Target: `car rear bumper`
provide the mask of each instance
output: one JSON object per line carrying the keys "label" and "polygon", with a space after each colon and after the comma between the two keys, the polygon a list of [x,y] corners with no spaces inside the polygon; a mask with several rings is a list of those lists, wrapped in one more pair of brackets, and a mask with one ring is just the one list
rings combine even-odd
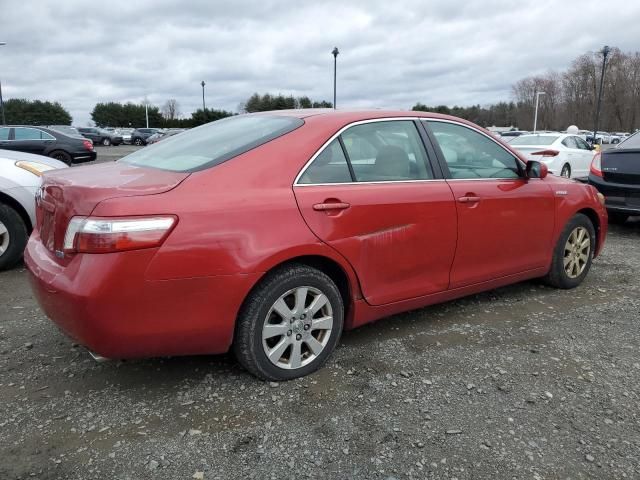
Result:
{"label": "car rear bumper", "polygon": [[238,310],[247,293],[261,274],[199,277],[168,280],[151,280],[144,278],[147,267],[156,250],[151,249],[109,254],[77,255],[62,266],[41,242],[35,230],[28,242],[24,257],[33,291],[45,314],[69,336],[98,355],[108,358],[125,358],[224,353],[231,345]]}
{"label": "car rear bumper", "polygon": [[96,160],[97,156],[97,152],[93,151],[91,152],[87,151],[84,151],[80,152],[72,152],[71,155],[74,161],[77,162],[87,162]]}
{"label": "car rear bumper", "polygon": [[614,183],[605,181],[603,178],[593,175],[589,175],[588,182],[592,185],[601,193],[605,196],[605,207],[609,212],[624,213],[631,215],[640,215],[640,185]]}

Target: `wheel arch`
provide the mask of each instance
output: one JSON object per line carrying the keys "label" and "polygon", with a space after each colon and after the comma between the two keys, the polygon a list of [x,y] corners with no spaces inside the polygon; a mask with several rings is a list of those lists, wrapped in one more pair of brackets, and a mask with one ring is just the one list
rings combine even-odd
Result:
{"label": "wheel arch", "polygon": [[20,216],[24,222],[29,234],[33,231],[33,226],[30,218],[26,210],[17,200],[10,196],[0,191],[0,203],[7,205],[15,210]]}
{"label": "wheel arch", "polygon": [[594,240],[596,244],[593,252],[599,252],[599,241],[601,229],[600,219],[596,211],[591,208],[584,208],[576,212],[576,214],[582,214],[588,217],[592,224],[593,224],[596,235]]}

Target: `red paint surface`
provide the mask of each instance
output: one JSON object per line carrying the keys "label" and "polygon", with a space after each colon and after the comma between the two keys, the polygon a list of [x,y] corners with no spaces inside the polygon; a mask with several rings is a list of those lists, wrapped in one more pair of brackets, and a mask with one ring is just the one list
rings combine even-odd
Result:
{"label": "red paint surface", "polygon": [[[601,250],[606,234],[606,215],[592,187],[559,178],[476,181],[446,181],[292,187],[296,175],[329,137],[351,122],[373,118],[412,116],[458,119],[435,114],[375,111],[371,112],[337,112],[306,117],[304,127],[215,167],[189,175],[111,163],[44,174],[44,208],[38,208],[38,221],[24,255],[35,293],[46,314],[73,338],[103,356],[116,358],[225,352],[231,346],[237,314],[246,296],[266,272],[284,262],[301,257],[321,257],[338,265],[348,277],[350,294],[346,327],[353,327],[392,314],[546,274],[550,264],[552,251],[565,222],[578,211],[588,211],[599,220],[597,254]],[[160,248],[104,254],[77,254],[58,259],[68,221],[74,214],[104,217],[176,214],[179,222]],[[343,210],[314,210],[313,206],[330,200],[350,204]],[[459,203],[457,197],[478,195],[480,202]]]}

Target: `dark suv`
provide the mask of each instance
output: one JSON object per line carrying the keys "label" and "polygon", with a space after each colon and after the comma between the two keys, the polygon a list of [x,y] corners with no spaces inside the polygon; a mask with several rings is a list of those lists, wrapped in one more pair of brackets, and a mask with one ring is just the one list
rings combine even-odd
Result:
{"label": "dark suv", "polygon": [[50,128],[30,126],[1,126],[0,131],[0,149],[19,151],[47,156],[58,159],[69,165],[81,162],[92,161],[96,159],[96,153],[90,140],[83,138],[70,136]]}
{"label": "dark suv", "polygon": [[132,132],[131,137],[131,144],[141,146],[147,144],[147,139],[152,135],[161,132],[161,129],[151,128],[138,128]]}
{"label": "dark suv", "polygon": [[119,145],[123,143],[123,137],[114,133],[100,128],[88,127],[78,127],[77,129],[83,136],[92,140],[94,144],[98,144],[106,146],[114,145],[115,146]]}

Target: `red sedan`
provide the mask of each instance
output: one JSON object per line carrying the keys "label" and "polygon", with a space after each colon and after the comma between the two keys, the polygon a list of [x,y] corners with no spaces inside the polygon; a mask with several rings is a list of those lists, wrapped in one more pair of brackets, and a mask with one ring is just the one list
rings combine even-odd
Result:
{"label": "red sedan", "polygon": [[35,293],[45,313],[71,337],[103,357],[118,358],[221,353],[233,348],[241,364],[260,378],[282,380],[305,375],[320,367],[334,349],[344,328],[353,328],[392,314],[541,276],[558,288],[574,288],[583,281],[606,238],[607,218],[602,198],[593,187],[547,174],[544,164],[523,160],[518,153],[477,126],[455,117],[417,112],[360,112],[304,110],[236,116],[208,124],[133,153],[117,162],[47,173],[37,199],[37,224],[28,243],[25,259]]}

